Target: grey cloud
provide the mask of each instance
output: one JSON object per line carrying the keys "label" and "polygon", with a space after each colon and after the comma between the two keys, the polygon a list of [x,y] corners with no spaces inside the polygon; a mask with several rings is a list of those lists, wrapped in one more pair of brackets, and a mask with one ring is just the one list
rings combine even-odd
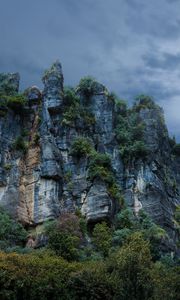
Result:
{"label": "grey cloud", "polygon": [[[180,1],[171,0],[153,0],[149,1],[139,0],[52,0],[34,0],[30,1],[20,0],[1,0],[0,21],[0,35],[1,39],[0,56],[0,71],[18,71],[21,75],[21,85],[22,89],[32,84],[36,84],[42,87],[41,77],[44,69],[48,68],[50,64],[58,58],[62,63],[66,85],[76,85],[82,76],[89,75],[93,76],[106,85],[110,90],[114,90],[121,97],[131,102],[135,95],[142,93],[150,94],[164,106],[170,131],[174,130],[175,126],[173,120],[175,112],[167,109],[170,97],[177,106],[177,111],[180,110],[178,95],[180,95],[179,72],[180,55],[177,51],[180,47],[180,20],[179,15]],[[176,133],[180,139],[180,134],[176,129]],[[176,116],[176,123],[180,125]]]}
{"label": "grey cloud", "polygon": [[180,69],[180,53],[176,54],[166,53],[161,53],[161,55],[160,56],[153,54],[155,55],[148,54],[144,55],[144,57],[143,58],[146,65],[151,68],[169,69],[173,71],[175,69]]}

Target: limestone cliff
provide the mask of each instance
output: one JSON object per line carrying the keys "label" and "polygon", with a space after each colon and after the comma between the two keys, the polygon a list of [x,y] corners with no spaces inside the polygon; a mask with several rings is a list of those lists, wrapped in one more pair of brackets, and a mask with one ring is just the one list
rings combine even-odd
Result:
{"label": "limestone cliff", "polygon": [[[104,86],[89,78],[78,86],[75,91],[71,90],[67,93],[63,86],[63,76],[61,64],[57,62],[43,75],[44,91],[40,91],[35,87],[28,88],[23,95],[23,104],[18,97],[19,79],[19,74],[0,74],[0,205],[4,207],[24,224],[35,225],[49,219],[57,217],[63,211],[73,211],[79,208],[90,224],[105,219],[112,220],[114,213],[123,205],[122,198],[137,213],[142,208],[148,212],[156,222],[160,224],[170,233],[171,237],[175,235],[173,219],[173,213],[180,200],[180,160],[179,156],[173,153],[173,146],[164,121],[162,109],[151,101],[140,99],[134,104],[133,108],[125,111],[122,103],[117,104],[114,98]],[[74,154],[72,150],[74,143],[81,138],[80,142],[85,141],[91,148],[91,153]],[[139,132],[142,132],[141,141],[132,140],[128,147],[126,147],[128,128],[139,131],[132,135],[139,139]],[[103,158],[98,153],[108,155]],[[122,133],[123,125],[126,131]],[[109,165],[107,157],[111,160]],[[94,166],[92,162],[94,158]]]}

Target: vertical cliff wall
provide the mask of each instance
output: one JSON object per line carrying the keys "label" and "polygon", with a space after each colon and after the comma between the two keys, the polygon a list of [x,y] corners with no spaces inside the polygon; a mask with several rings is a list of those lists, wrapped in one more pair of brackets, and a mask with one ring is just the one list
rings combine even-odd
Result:
{"label": "vertical cliff wall", "polygon": [[[124,116],[112,96],[103,85],[89,79],[90,86],[78,86],[76,91],[69,90],[69,94],[64,89],[61,63],[57,62],[43,75],[44,90],[41,92],[35,87],[27,89],[24,94],[25,102],[18,107],[18,102],[15,98],[19,87],[19,74],[1,74],[0,79],[0,205],[4,207],[13,215],[25,224],[38,224],[48,219],[57,217],[63,211],[73,211],[79,208],[91,224],[103,219],[112,219],[114,214],[121,206],[123,196],[125,201],[136,213],[142,208],[146,211],[173,236],[174,232],[173,213],[180,200],[180,176],[179,169],[180,163],[179,156],[173,154],[172,147],[164,120],[162,109],[153,103],[144,106],[141,100],[137,101],[132,109],[126,111],[126,121],[129,125],[134,117],[143,125],[143,142],[147,150],[145,156],[141,155],[137,156],[135,151],[134,157],[124,158],[122,154],[122,143],[125,143],[122,137],[117,138],[117,128],[123,128]],[[84,138],[91,145],[91,154],[74,155],[72,151],[73,144],[80,138]],[[97,155],[105,153],[110,160],[110,165],[107,158]],[[93,159],[98,168],[93,167]]]}

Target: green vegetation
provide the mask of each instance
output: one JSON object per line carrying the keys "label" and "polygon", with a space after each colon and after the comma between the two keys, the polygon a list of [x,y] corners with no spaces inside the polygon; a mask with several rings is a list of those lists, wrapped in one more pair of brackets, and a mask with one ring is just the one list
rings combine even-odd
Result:
{"label": "green vegetation", "polygon": [[21,135],[20,137],[19,135],[13,143],[13,149],[19,151],[21,151],[25,154],[27,151],[28,147],[28,143],[25,141],[23,136]]}
{"label": "green vegetation", "polygon": [[62,125],[73,127],[78,127],[80,123],[84,128],[90,128],[88,127],[94,125],[95,121],[95,119],[91,112],[90,112],[84,107],[80,104],[80,99],[79,97],[73,88],[65,88],[64,93],[64,112],[61,121]]}
{"label": "green vegetation", "polygon": [[40,139],[40,134],[39,133],[35,133],[33,140],[33,142],[35,146],[39,145]]}
{"label": "green vegetation", "polygon": [[161,251],[161,247],[160,246],[162,242],[168,239],[168,237],[166,233],[160,226],[156,225],[146,213],[142,210],[139,213],[139,214],[138,218],[134,216],[131,210],[126,208],[116,215],[115,222],[115,229],[114,233],[113,238],[114,247],[121,246],[124,242],[132,233],[139,232],[142,234],[143,238],[149,242],[151,254],[153,259],[156,260],[160,258],[163,254]]}
{"label": "green vegetation", "polygon": [[148,151],[147,147],[145,146],[143,134],[144,134],[144,125],[134,108],[130,110],[127,110],[125,103],[121,101],[116,103],[117,109],[116,107],[117,113],[116,126],[115,131],[117,140],[119,144],[120,149],[120,153],[125,163],[127,164],[133,160],[134,159],[142,158],[143,159],[147,157]]}
{"label": "green vegetation", "polygon": [[174,221],[176,229],[177,235],[177,245],[179,248],[180,244],[180,206],[179,204],[176,208],[174,216]]}
{"label": "green vegetation", "polygon": [[80,219],[74,214],[67,213],[62,215],[61,215],[59,219],[58,220],[51,223],[46,226],[46,233],[48,237],[49,243],[48,245],[50,249],[51,249],[58,255],[70,261],[78,258],[78,250],[82,238],[82,234],[80,224]]}
{"label": "green vegetation", "polygon": [[5,249],[16,246],[23,246],[26,240],[27,234],[22,225],[16,222],[1,208],[0,209],[0,250]]}
{"label": "green vegetation", "polygon": [[111,165],[111,160],[108,154],[104,153],[99,153],[95,151],[93,151],[90,156],[89,163],[88,178],[92,181],[95,179],[99,179],[105,182],[106,185],[108,190],[109,194],[120,203],[121,195],[120,190],[116,183],[115,176],[114,172]]}
{"label": "green vegetation", "polygon": [[138,95],[135,99],[135,101],[133,109],[137,112],[138,112],[142,109],[149,108],[147,109],[152,109],[157,107],[157,106],[153,100],[152,97],[151,97],[147,95],[142,94]]}
{"label": "green vegetation", "polygon": [[79,92],[86,97],[89,97],[95,93],[97,88],[97,83],[95,79],[95,78],[89,76],[82,78],[80,81],[78,87],[77,85],[77,90],[78,94]]}
{"label": "green vegetation", "polygon": [[173,154],[178,155],[176,156],[180,156],[180,144],[175,144],[173,148]]}
{"label": "green vegetation", "polygon": [[70,213],[64,213],[55,221],[51,221],[45,227],[45,233],[48,237],[48,243],[46,247],[38,250],[33,250],[29,253],[19,254],[13,246],[18,245],[23,246],[27,234],[22,227],[3,212],[0,213],[0,235],[1,243],[6,242],[6,247],[11,247],[11,252],[4,247],[5,251],[11,253],[0,252],[0,298],[4,300],[31,300],[42,299],[40,300],[79,299],[103,299],[162,300],[160,299],[171,300],[178,299],[179,293],[180,268],[172,258],[166,254],[154,255],[154,248],[161,249],[162,238],[164,238],[164,232],[159,226],[155,225],[149,217],[141,210],[139,217],[134,216],[131,210],[124,209],[116,215],[114,224],[108,225],[104,222],[95,225],[88,243],[86,237],[87,233],[86,222],[77,209],[76,214]]}
{"label": "green vegetation", "polygon": [[70,153],[71,155],[76,157],[79,158],[90,155],[90,152],[91,154],[93,148],[91,143],[89,139],[84,137],[77,137],[73,142],[71,146]]}
{"label": "green vegetation", "polygon": [[109,183],[113,180],[112,177],[112,172],[111,161],[110,157],[106,154],[102,153],[99,153],[94,151],[91,156],[90,158],[89,171],[89,176],[90,180],[93,180],[94,178],[98,178],[103,180],[108,183]]}
{"label": "green vegetation", "polygon": [[110,249],[111,248],[111,244],[112,236],[111,231],[107,224],[105,222],[101,222],[103,223],[96,224],[94,228],[92,236],[93,238],[92,240],[97,250],[98,251],[105,257],[107,257]]}
{"label": "green vegetation", "polygon": [[8,163],[4,165],[4,168],[6,171],[10,171],[12,167],[12,166],[13,165]]}
{"label": "green vegetation", "polygon": [[22,94],[16,94],[14,95],[0,95],[0,105],[1,109],[5,109],[9,108],[13,110],[14,112],[18,113],[22,113],[24,107],[26,103],[26,99],[24,95]]}

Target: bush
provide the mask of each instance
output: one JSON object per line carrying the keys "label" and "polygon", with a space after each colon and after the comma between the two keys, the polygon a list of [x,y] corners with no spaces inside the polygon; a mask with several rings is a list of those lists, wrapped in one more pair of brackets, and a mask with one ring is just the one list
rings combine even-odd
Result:
{"label": "bush", "polygon": [[46,251],[41,254],[36,253],[28,254],[21,255],[13,253],[9,254],[0,253],[0,299],[5,300],[34,300],[38,299],[45,300],[56,300],[61,299],[63,300],[70,299],[71,291],[67,287],[68,279],[70,275],[70,272],[75,271],[76,266],[71,265],[66,262],[62,258],[56,257]]}
{"label": "bush", "polygon": [[17,113],[21,113],[27,101],[26,100],[25,96],[22,94],[16,94],[14,95],[8,95],[10,96],[4,95],[0,95],[0,100],[1,98],[0,104],[1,108],[9,108],[16,112]]}
{"label": "bush", "polygon": [[131,152],[133,157],[138,158],[146,157],[146,156],[148,153],[147,149],[144,142],[142,141],[136,141],[135,143],[134,141],[134,145],[131,148]]}
{"label": "bush", "polygon": [[34,145],[37,146],[39,145],[40,139],[40,134],[39,133],[35,133],[33,140]]}
{"label": "bush", "polygon": [[173,148],[173,152],[175,155],[180,156],[180,144],[176,144]]}
{"label": "bush", "polygon": [[84,263],[84,264],[80,270],[79,269],[74,272],[70,275],[69,284],[68,286],[70,291],[72,292],[72,299],[77,300],[81,299],[86,300],[95,300],[102,299],[106,300],[113,299],[113,292],[111,287],[111,283],[109,279],[105,264],[101,262],[97,261],[99,262],[92,262]]}
{"label": "bush", "polygon": [[84,95],[84,96],[89,97],[95,93],[93,92],[96,92],[97,87],[97,83],[95,79],[92,77],[88,76],[83,78],[80,80],[78,87],[77,85],[77,90],[78,94],[79,92]]}
{"label": "bush", "polygon": [[120,212],[115,216],[114,225],[115,223],[115,228],[118,229],[123,229],[125,228],[132,229],[134,225],[135,219],[135,218],[131,209],[127,208],[124,209],[120,211],[122,212]]}
{"label": "bush", "polygon": [[110,157],[106,154],[103,153],[93,152],[90,158],[89,169],[88,173],[90,181],[96,178],[97,178],[101,179],[108,183],[113,183],[113,177],[112,172],[111,161]]}
{"label": "bush", "polygon": [[81,227],[79,218],[74,214],[70,213],[64,213],[64,214],[60,216],[58,220],[51,223],[46,226],[46,230],[45,231],[48,237],[48,247],[53,250],[55,251],[56,255],[61,256],[66,259],[70,261],[71,260],[78,259],[78,249],[80,245],[83,235],[81,231]]}
{"label": "bush", "polygon": [[116,98],[115,104],[116,112],[120,115],[124,117],[128,116],[127,115],[127,104],[125,100],[121,100]]}
{"label": "bush", "polygon": [[27,142],[25,142],[23,137],[22,136],[18,136],[14,142],[13,141],[13,146],[14,150],[21,151],[25,154],[27,152],[28,146]]}
{"label": "bush", "polygon": [[111,246],[112,238],[112,234],[110,229],[105,222],[100,223],[96,224],[93,230],[92,236],[92,240],[98,252],[99,251],[105,258],[108,254]]}
{"label": "bush", "polygon": [[81,157],[90,155],[90,154],[92,150],[92,146],[89,139],[84,137],[79,137],[75,139],[71,146],[70,153],[73,157],[74,156],[78,158],[82,158]]}
{"label": "bush", "polygon": [[179,286],[180,278],[180,270],[179,266],[173,267],[168,267],[160,262],[157,262],[153,267],[150,274],[151,276],[152,283],[153,289],[153,300],[162,300],[160,299],[168,300],[172,300],[179,299],[180,289],[180,284]]}
{"label": "bush", "polygon": [[4,210],[0,208],[0,236],[1,248],[5,249],[9,247],[12,247],[16,245],[23,246],[25,242],[27,237],[27,233],[26,231],[21,224],[12,219]]}
{"label": "bush", "polygon": [[24,107],[26,103],[26,99],[24,95],[22,94],[18,94],[14,96],[9,96],[7,99],[7,106],[16,112],[18,112],[22,111],[22,110]]}
{"label": "bush", "polygon": [[64,110],[62,121],[62,125],[70,126],[74,126],[76,127],[78,126],[78,122],[82,123],[83,128],[88,127],[94,124],[95,123],[95,119],[92,113],[90,112],[84,107],[80,104],[80,99],[78,95],[76,93],[74,89],[70,88],[66,88],[64,92],[64,102],[65,108],[64,106],[65,112]]}
{"label": "bush", "polygon": [[10,171],[12,167],[12,164],[8,164],[10,163],[4,165],[4,168],[6,171]]}
{"label": "bush", "polygon": [[152,295],[151,279],[149,270],[150,270],[152,266],[151,257],[149,246],[149,242],[145,241],[140,233],[135,233],[129,237],[129,238],[123,246],[110,256],[108,264],[112,272],[110,276],[112,284],[114,285],[115,295],[114,299],[123,299],[121,300],[131,299],[148,300]]}
{"label": "bush", "polygon": [[126,111],[126,113],[122,113],[121,111],[117,109],[116,128],[115,127],[116,138],[119,144],[120,153],[125,164],[126,164],[130,163],[133,159],[146,158],[148,153],[148,150],[144,142],[144,129],[145,127],[143,123],[137,113],[133,110]]}
{"label": "bush", "polygon": [[133,108],[135,111],[139,112],[140,110],[145,108],[152,109],[157,107],[152,98],[153,97],[151,97],[147,95],[141,94],[137,96],[136,95],[135,102]]}

